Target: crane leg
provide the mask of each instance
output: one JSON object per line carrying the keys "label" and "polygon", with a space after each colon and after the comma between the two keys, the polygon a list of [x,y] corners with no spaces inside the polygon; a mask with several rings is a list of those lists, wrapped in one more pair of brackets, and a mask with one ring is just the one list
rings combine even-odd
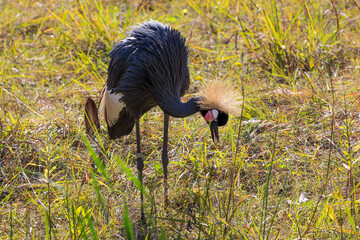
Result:
{"label": "crane leg", "polygon": [[166,210],[168,206],[168,189],[167,178],[168,174],[167,169],[169,161],[168,156],[168,135],[169,119],[169,115],[165,113],[164,116],[164,129],[163,142],[162,161],[163,168],[164,174],[164,201],[165,199],[164,205],[164,209]]}
{"label": "crane leg", "polygon": [[[142,185],[143,185],[142,178],[142,174],[144,166],[144,163],[142,157],[140,145],[140,132],[139,119],[136,119],[136,132],[137,150],[136,154],[137,160],[138,178],[141,184]],[[140,193],[141,195],[141,220],[143,224],[146,224],[146,221],[144,213],[143,197],[143,193],[142,189]]]}

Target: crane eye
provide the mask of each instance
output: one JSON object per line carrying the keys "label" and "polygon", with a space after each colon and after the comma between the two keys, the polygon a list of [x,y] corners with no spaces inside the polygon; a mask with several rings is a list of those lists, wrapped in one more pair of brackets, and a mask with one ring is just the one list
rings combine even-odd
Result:
{"label": "crane eye", "polygon": [[219,111],[216,109],[215,109],[208,111],[204,116],[204,118],[207,122],[211,122],[217,119],[219,115]]}

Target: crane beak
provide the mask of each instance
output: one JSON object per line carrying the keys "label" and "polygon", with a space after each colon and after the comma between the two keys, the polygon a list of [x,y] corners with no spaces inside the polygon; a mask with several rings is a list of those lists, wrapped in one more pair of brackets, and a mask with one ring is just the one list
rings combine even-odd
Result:
{"label": "crane beak", "polygon": [[210,129],[213,142],[215,143],[219,142],[218,127],[218,122],[216,118],[215,120],[210,122]]}

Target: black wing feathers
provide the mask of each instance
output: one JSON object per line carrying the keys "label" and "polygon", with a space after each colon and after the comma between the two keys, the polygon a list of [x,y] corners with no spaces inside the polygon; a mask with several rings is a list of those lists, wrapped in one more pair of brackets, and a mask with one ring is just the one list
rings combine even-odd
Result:
{"label": "black wing feathers", "polygon": [[126,135],[130,134],[134,126],[135,122],[134,118],[133,118],[125,109],[120,112],[118,121],[111,127],[108,126],[108,131],[110,140],[111,139],[115,139],[120,137]]}
{"label": "black wing feathers", "polygon": [[162,109],[170,102],[180,102],[180,97],[184,95],[188,88],[190,83],[188,65],[188,49],[185,44],[185,40],[178,31],[155,21],[150,21],[141,25],[135,26],[127,38],[116,44],[109,54],[111,59],[108,70],[107,88],[110,93],[114,92],[123,94],[122,101],[124,101],[126,107],[121,111],[118,121],[113,127],[109,128],[110,137],[116,137],[130,133],[134,123],[134,119],[139,118],[154,106],[159,105]]}

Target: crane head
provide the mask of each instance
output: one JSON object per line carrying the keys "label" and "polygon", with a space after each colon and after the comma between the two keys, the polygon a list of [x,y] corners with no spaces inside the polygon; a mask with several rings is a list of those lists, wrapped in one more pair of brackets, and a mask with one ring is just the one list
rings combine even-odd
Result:
{"label": "crane head", "polygon": [[240,97],[237,92],[232,83],[228,81],[220,81],[216,80],[208,83],[200,90],[199,97],[197,101],[200,109],[200,112],[209,125],[211,131],[211,135],[214,142],[219,142],[218,127],[226,124],[229,118],[229,114],[236,116],[239,116],[240,105],[238,101]]}
{"label": "crane head", "polygon": [[214,142],[215,143],[219,141],[218,128],[220,126],[222,126],[226,124],[228,120],[228,114],[223,112],[216,109],[212,109],[210,110],[201,110],[200,112],[207,123],[209,124],[212,138]]}

